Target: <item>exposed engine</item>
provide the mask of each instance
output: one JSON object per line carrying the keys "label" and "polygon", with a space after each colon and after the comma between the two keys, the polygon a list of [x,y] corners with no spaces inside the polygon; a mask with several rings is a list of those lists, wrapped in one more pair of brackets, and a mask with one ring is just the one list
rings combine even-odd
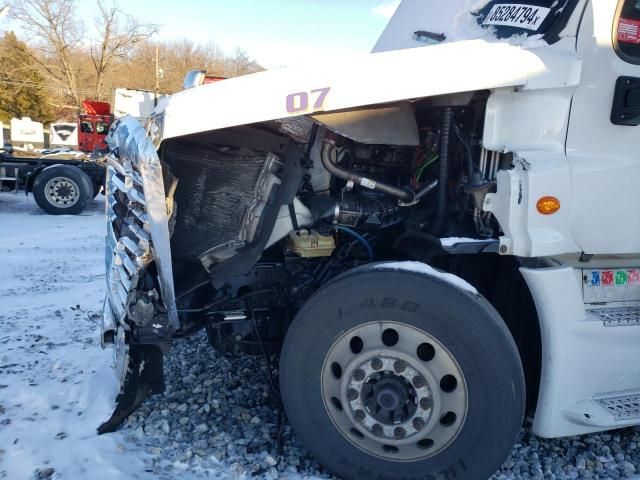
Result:
{"label": "exposed engine", "polygon": [[[494,248],[499,225],[482,207],[485,195],[494,190],[497,169],[510,165],[511,157],[483,149],[481,140],[487,94],[479,94],[433,99],[413,104],[418,144],[406,146],[356,141],[328,125],[306,119],[206,133],[166,142],[161,150],[167,197],[172,200],[170,224],[176,296],[181,328],[177,335],[186,335],[206,326],[211,343],[220,350],[232,354],[277,352],[287,326],[298,308],[319,288],[339,274],[363,264],[377,261],[413,259],[431,262],[450,253],[476,253],[481,248]],[[472,237],[475,241],[441,244],[442,237]]]}

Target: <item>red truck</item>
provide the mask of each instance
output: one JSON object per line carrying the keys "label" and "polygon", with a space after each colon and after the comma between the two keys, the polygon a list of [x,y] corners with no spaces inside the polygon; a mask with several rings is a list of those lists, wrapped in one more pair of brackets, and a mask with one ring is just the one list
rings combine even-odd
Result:
{"label": "red truck", "polygon": [[114,117],[109,103],[86,100],[82,102],[84,113],[78,114],[78,150],[85,152],[90,153],[96,150],[102,150],[107,148],[106,141],[106,136],[113,121]]}

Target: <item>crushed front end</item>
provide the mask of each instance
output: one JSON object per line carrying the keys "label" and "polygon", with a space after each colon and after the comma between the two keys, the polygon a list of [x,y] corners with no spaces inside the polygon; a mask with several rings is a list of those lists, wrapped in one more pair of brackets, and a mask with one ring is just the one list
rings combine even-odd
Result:
{"label": "crushed front end", "polygon": [[[116,408],[111,418],[99,428],[100,433],[114,430],[148,395],[163,392],[163,357],[168,351],[172,340],[193,334],[212,322],[211,308],[205,308],[200,302],[205,294],[209,307],[216,305],[225,312],[236,310],[234,305],[227,305],[230,292],[225,280],[250,273],[271,239],[271,235],[282,208],[292,203],[304,172],[300,162],[305,152],[277,127],[269,128],[240,127],[165,141],[157,151],[148,133],[135,119],[126,117],[113,127],[109,137],[110,152],[107,175],[107,240],[106,263],[108,290],[104,307],[102,343],[114,345],[116,371],[121,387]],[[309,135],[311,122],[307,122],[305,134]],[[223,313],[226,318],[239,316]]]}
{"label": "crushed front end", "polygon": [[168,227],[172,206],[167,204],[167,196],[172,186],[171,178],[165,181],[157,153],[144,128],[134,118],[126,117],[118,122],[109,136],[110,153],[108,157],[106,192],[107,247],[105,260],[107,283],[107,295],[104,303],[102,340],[103,344],[113,343],[115,368],[121,387],[116,408],[111,418],[98,428],[101,434],[113,430],[151,393],[163,392],[163,355],[169,348],[169,341],[179,328],[175,301]]}

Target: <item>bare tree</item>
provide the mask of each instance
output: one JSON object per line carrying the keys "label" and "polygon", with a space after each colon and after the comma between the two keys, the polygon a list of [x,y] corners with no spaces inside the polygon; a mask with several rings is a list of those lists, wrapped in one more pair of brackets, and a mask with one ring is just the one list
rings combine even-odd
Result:
{"label": "bare tree", "polygon": [[125,14],[119,7],[115,1],[107,6],[103,0],[98,0],[100,15],[96,21],[99,43],[91,46],[91,56],[96,75],[94,93],[95,98],[102,98],[105,77],[116,61],[120,61],[127,57],[137,45],[147,40],[159,30],[155,24],[143,24],[133,17]]}
{"label": "bare tree", "polygon": [[[215,75],[230,77],[259,71],[263,68],[250,58],[244,50],[239,49],[232,55],[225,54],[215,43],[197,44],[188,39],[154,42],[151,37],[159,30],[156,25],[144,23],[126,14],[118,5],[116,0],[97,0],[98,14],[91,35],[85,35],[84,26],[77,16],[77,0],[8,0],[10,7],[9,16],[18,21],[29,49],[28,53],[33,59],[30,69],[39,73],[45,79],[48,102],[53,105],[68,107],[72,103],[71,110],[79,109],[83,98],[91,96],[101,100],[108,98],[113,88],[121,87],[153,90],[157,86],[162,93],[173,93],[180,90],[185,73],[193,69],[203,69]],[[159,63],[156,69],[156,51]]]}
{"label": "bare tree", "polygon": [[81,102],[81,93],[78,78],[78,72],[73,60],[74,54],[81,49],[81,44],[84,33],[82,23],[75,18],[75,0],[13,0],[10,4],[10,15],[21,23],[24,30],[30,36],[29,43],[35,44],[41,55],[33,55],[33,58],[51,80],[67,90],[69,96],[75,105],[79,106]]}

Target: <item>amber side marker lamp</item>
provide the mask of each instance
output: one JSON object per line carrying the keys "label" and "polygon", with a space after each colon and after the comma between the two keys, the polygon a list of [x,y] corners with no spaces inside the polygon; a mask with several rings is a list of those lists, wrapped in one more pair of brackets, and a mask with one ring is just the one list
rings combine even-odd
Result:
{"label": "amber side marker lamp", "polygon": [[560,201],[556,197],[550,196],[544,196],[538,200],[537,204],[537,208],[538,212],[544,215],[550,215],[555,213],[560,210],[561,205]]}

